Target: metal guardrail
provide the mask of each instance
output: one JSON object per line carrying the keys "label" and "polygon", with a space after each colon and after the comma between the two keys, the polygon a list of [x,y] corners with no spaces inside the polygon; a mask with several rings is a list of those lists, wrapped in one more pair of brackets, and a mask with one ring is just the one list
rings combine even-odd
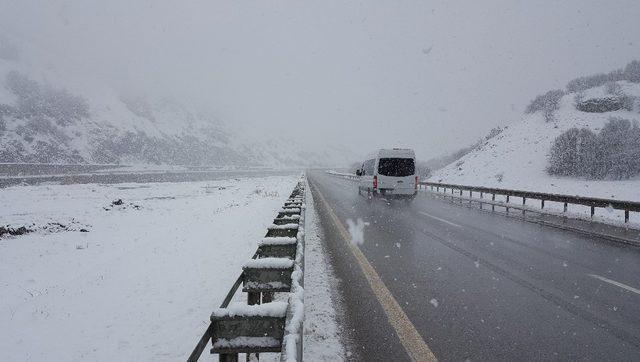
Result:
{"label": "metal guardrail", "polygon": [[[301,361],[303,348],[303,310],[304,263],[305,181],[304,175],[296,186],[262,241],[278,241],[272,244],[262,242],[251,259],[253,267],[247,264],[227,294],[218,311],[228,308],[240,285],[244,283],[243,291],[247,292],[247,303],[253,306],[272,302],[276,292],[288,292],[289,296],[284,322],[278,322],[278,317],[269,316],[248,318],[230,316],[217,318],[212,314],[211,322],[188,358],[189,362],[198,361],[210,340],[213,348],[210,353],[219,353],[220,361],[238,361],[238,353],[247,353],[259,358],[258,352],[281,352],[281,361]],[[275,337],[279,344],[271,346],[247,346],[215,347],[216,333],[224,333],[224,336],[255,337],[255,331],[266,328],[266,332]],[[277,258],[276,261],[292,263],[292,267],[265,266],[263,274],[255,265],[265,258]],[[293,246],[294,250],[289,249]]]}
{"label": "metal guardrail", "polygon": [[332,175],[341,177],[353,180],[357,180],[361,177],[354,174],[344,173],[342,173],[330,170],[331,171],[327,171],[327,173]]}
{"label": "metal guardrail", "polygon": [[[456,190],[461,197],[464,191],[469,191],[469,198],[473,197],[473,192],[478,192],[482,200],[485,194],[491,194],[491,202],[487,201],[488,204],[492,204],[492,208],[499,206],[509,208],[509,197],[516,197],[522,198],[522,205],[526,205],[527,199],[541,200],[540,209],[544,209],[546,201],[555,202],[559,202],[564,204],[563,211],[567,212],[569,204],[581,205],[590,207],[590,214],[592,219],[595,213],[595,208],[610,208],[624,211],[624,222],[629,223],[629,212],[640,212],[640,202],[625,201],[612,199],[596,198],[536,192],[506,189],[483,187],[472,186],[453,184],[430,182],[423,181],[419,183],[420,188],[425,188],[429,187],[432,191],[447,193],[447,190],[451,190],[452,195]],[[495,195],[506,196],[506,203],[497,205],[495,202]],[[520,208],[525,213],[526,209]]]}
{"label": "metal guardrail", "polygon": [[[453,194],[456,190],[461,197],[464,191],[469,191],[469,198],[473,197],[473,192],[480,193],[480,199],[476,198],[470,201],[491,204],[493,210],[497,206],[504,207],[508,210],[511,208],[520,210],[524,213],[528,211],[534,211],[530,208],[525,208],[527,199],[540,200],[540,210],[545,209],[545,201],[564,203],[563,211],[567,213],[569,204],[580,205],[590,207],[590,217],[594,217],[596,208],[609,208],[624,211],[624,223],[629,223],[630,212],[640,212],[640,202],[626,201],[622,200],[599,198],[527,191],[464,185],[423,181],[418,183],[420,189],[425,189],[428,187],[433,191],[446,193],[449,189]],[[352,180],[358,180],[359,176],[351,174],[329,171],[326,173],[336,176]],[[517,197],[522,198],[522,205],[510,204],[510,197]],[[495,197],[497,195],[506,197],[506,203],[496,202]],[[491,195],[491,199],[483,199],[485,193]]]}

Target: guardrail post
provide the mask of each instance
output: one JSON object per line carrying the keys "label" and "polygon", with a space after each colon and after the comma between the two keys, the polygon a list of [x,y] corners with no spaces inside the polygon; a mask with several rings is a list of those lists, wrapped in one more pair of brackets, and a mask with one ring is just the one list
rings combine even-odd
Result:
{"label": "guardrail post", "polygon": [[[481,200],[480,204],[480,208],[482,211],[483,207],[483,203]],[[480,199],[483,199],[483,192],[480,192]]]}
{"label": "guardrail post", "polygon": [[261,293],[259,292],[248,292],[247,295],[247,304],[250,305],[255,305],[260,304],[261,298]]}
{"label": "guardrail post", "polygon": [[522,204],[523,206],[522,215],[525,216],[525,211],[524,207],[526,203],[526,199],[525,197],[521,198],[523,199]]}
{"label": "guardrail post", "polygon": [[566,202],[564,202],[563,212],[567,212],[568,208],[568,203]]}
{"label": "guardrail post", "polygon": [[219,361],[222,362],[238,362],[238,354],[219,354]]}
{"label": "guardrail post", "polygon": [[591,206],[591,219],[595,218],[594,217],[595,211],[595,206]]}
{"label": "guardrail post", "polygon": [[[506,203],[508,204],[510,199],[510,195],[506,195]],[[509,208],[507,205],[506,209],[506,213],[509,213]]]}
{"label": "guardrail post", "polygon": [[273,301],[274,292],[265,292],[263,293],[262,294],[262,302],[264,303],[268,303]]}
{"label": "guardrail post", "polygon": [[470,206],[472,203],[471,199],[472,197],[472,192],[470,189],[469,194],[470,199],[469,202]]}
{"label": "guardrail post", "polygon": [[[495,196],[496,196],[494,192],[492,195],[492,201],[495,202]],[[495,205],[496,204],[492,203],[492,211],[495,211]]]}

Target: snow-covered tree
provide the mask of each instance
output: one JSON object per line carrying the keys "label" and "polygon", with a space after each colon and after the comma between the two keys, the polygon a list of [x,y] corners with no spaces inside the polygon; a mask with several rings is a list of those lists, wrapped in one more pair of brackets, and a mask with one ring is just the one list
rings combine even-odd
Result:
{"label": "snow-covered tree", "polygon": [[549,156],[549,163],[548,172],[552,174],[566,176],[582,176],[593,177],[596,172],[597,164],[598,144],[597,135],[589,129],[584,128],[580,129],[576,128],[571,128],[557,137],[552,146]]}
{"label": "snow-covered tree", "polygon": [[537,112],[542,111],[547,122],[552,122],[554,117],[554,113],[559,107],[560,100],[565,94],[564,90],[550,90],[544,94],[538,96],[526,107],[525,113],[531,114]]}
{"label": "snow-covered tree", "polygon": [[611,118],[600,133],[596,134],[590,130],[585,128],[581,129],[575,128],[570,129],[558,136],[552,145],[549,155],[549,165],[547,169],[548,173],[556,175],[578,177],[585,177],[595,179],[625,179],[640,174],[640,127],[634,122],[619,118]]}

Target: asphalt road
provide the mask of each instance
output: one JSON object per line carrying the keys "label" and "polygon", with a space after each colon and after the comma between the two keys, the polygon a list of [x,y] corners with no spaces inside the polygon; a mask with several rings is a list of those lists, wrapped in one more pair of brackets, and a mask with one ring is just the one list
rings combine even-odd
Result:
{"label": "asphalt road", "polygon": [[[592,237],[467,208],[425,196],[420,197],[411,204],[397,203],[388,204],[383,200],[368,201],[358,195],[355,182],[318,172],[309,172],[308,176],[325,237],[324,241],[339,279],[339,291],[345,306],[345,329],[350,351],[355,358],[363,360],[408,360],[412,349],[406,331],[415,330],[438,360],[640,360],[640,248],[625,246]],[[347,219],[365,221],[364,241],[356,254],[346,240]],[[375,282],[377,276],[391,296],[391,303]],[[374,272],[369,273],[357,255],[360,251]],[[405,313],[393,313],[393,302]]]}

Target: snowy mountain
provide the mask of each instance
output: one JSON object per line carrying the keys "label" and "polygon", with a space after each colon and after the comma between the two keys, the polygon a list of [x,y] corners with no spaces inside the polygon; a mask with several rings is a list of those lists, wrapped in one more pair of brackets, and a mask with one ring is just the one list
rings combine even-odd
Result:
{"label": "snowy mountain", "polygon": [[[572,128],[586,128],[597,134],[611,118],[620,118],[632,121],[640,121],[639,107],[640,91],[640,83],[619,80],[596,86],[588,85],[576,88],[569,87],[577,82],[569,83],[567,91],[550,91],[546,96],[556,94],[555,100],[546,100],[547,108],[543,111],[529,110],[530,114],[524,114],[521,120],[507,126],[498,134],[480,144],[476,149],[433,174],[429,181],[469,185],[516,189],[631,200],[640,200],[640,177],[636,176],[626,180],[595,180],[583,178],[553,176],[548,174],[549,153],[555,139],[564,132]],[[611,108],[585,108],[585,104],[614,104]],[[617,106],[612,100],[625,99],[626,105]],[[590,79],[594,77],[585,77],[577,80]],[[613,88],[617,95],[611,95]]]}
{"label": "snowy mountain", "polygon": [[321,153],[311,152],[294,140],[280,138],[277,133],[258,138],[252,138],[236,131],[207,112],[172,99],[119,93],[105,85],[88,84],[91,80],[71,79],[60,74],[50,67],[35,66],[20,59],[4,38],[4,44],[0,40],[0,163],[86,163],[153,164],[278,167],[342,166],[348,158],[344,149],[328,147]]}

